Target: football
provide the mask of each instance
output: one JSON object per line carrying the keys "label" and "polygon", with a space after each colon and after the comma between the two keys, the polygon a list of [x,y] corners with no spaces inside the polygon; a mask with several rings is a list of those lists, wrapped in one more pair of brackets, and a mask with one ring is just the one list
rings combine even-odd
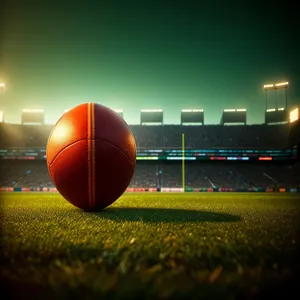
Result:
{"label": "football", "polygon": [[49,174],[59,193],[69,202],[75,206],[86,211],[97,211],[105,208],[114,202],[124,193],[132,178],[136,164],[136,146],[134,137],[129,127],[122,117],[110,108],[96,103],[85,103],[75,107],[64,114],[62,116],[54,126],[47,141],[46,154],[46,158]]}

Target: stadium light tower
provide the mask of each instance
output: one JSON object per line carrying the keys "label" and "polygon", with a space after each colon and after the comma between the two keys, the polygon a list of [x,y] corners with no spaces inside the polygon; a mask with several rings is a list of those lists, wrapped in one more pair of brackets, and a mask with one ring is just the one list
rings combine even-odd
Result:
{"label": "stadium light tower", "polygon": [[[4,122],[4,113],[1,109],[0,112],[0,123]],[[5,87],[5,83],[0,83],[0,93],[4,92]],[[1,96],[0,99],[1,101]]]}
{"label": "stadium light tower", "polygon": [[[285,89],[285,108],[286,110],[288,105],[287,96],[287,88],[289,84],[289,82],[279,82],[281,83],[277,83],[273,84],[274,83],[269,84],[265,84],[263,87],[265,92],[266,98],[266,110],[265,108],[266,112],[268,108],[268,91],[273,90],[277,91],[277,90],[281,89]],[[278,109],[278,104],[276,101],[276,109]]]}

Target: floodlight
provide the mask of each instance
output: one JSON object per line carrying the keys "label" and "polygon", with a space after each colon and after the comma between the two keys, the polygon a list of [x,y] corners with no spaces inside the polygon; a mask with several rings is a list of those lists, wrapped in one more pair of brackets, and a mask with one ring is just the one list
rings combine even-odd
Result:
{"label": "floodlight", "polygon": [[286,86],[290,83],[286,82],[283,82],[275,84],[276,87],[281,87]]}
{"label": "floodlight", "polygon": [[296,108],[290,112],[290,123],[297,121],[299,118],[299,110],[300,109]]}
{"label": "floodlight", "polygon": [[161,109],[142,109],[141,112],[163,112],[163,110]]}
{"label": "floodlight", "polygon": [[182,109],[182,112],[203,112],[203,109]]}
{"label": "floodlight", "polygon": [[267,84],[263,86],[265,88],[263,89],[269,88],[273,88],[274,86],[274,84]]}
{"label": "floodlight", "polygon": [[24,109],[21,111],[28,113],[40,113],[45,111],[42,109]]}

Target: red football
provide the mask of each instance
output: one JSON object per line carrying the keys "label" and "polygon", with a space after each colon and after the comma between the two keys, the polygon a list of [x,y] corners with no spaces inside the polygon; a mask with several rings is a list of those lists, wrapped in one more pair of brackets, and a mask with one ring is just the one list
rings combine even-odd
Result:
{"label": "red football", "polygon": [[104,106],[94,103],[85,103],[71,109],[62,116],[55,125],[50,134],[47,144],[46,157],[49,173],[54,184],[61,195],[68,201],[75,206],[84,210],[93,211],[100,210],[110,205],[122,195],[128,186],[132,178],[136,164],[136,147],[135,140],[131,132],[129,127],[122,117],[112,110]]}

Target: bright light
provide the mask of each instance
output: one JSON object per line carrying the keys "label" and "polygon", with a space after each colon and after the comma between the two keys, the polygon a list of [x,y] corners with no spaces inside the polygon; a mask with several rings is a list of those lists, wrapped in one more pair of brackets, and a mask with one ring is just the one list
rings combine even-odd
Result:
{"label": "bright light", "polygon": [[267,84],[262,87],[266,88],[273,88],[274,86],[274,84]]}
{"label": "bright light", "polygon": [[278,83],[274,85],[277,87],[282,86],[286,86],[290,83],[286,82],[281,82],[283,83]]}
{"label": "bright light", "polygon": [[71,110],[69,109],[65,109],[64,112],[65,113]]}
{"label": "bright light", "polygon": [[144,109],[140,111],[143,112],[163,112],[163,110],[161,109],[152,109],[154,110],[148,109]]}
{"label": "bright light", "polygon": [[268,112],[273,112],[277,110],[274,108],[270,109],[265,110]]}
{"label": "bright light", "polygon": [[299,118],[299,109],[297,108],[293,110],[290,112],[290,123],[297,121]]}
{"label": "bright light", "polygon": [[0,90],[4,89],[5,87],[5,83],[0,83]]}
{"label": "bright light", "polygon": [[0,111],[0,123],[4,122],[4,112],[2,111]]}
{"label": "bright light", "polygon": [[59,125],[55,127],[52,133],[51,139],[56,142],[58,143],[65,140],[65,139],[72,131],[72,127],[70,125],[60,124]]}
{"label": "bright light", "polygon": [[240,109],[224,109],[224,112],[244,112],[247,110],[244,108]]}
{"label": "bright light", "polygon": [[205,110],[201,109],[182,109],[182,112],[202,112]]}
{"label": "bright light", "polygon": [[41,109],[40,109],[24,109],[21,111],[28,113],[40,113],[45,111]]}
{"label": "bright light", "polygon": [[278,111],[283,111],[285,109],[283,108],[278,108]]}
{"label": "bright light", "polygon": [[263,86],[265,90],[266,89],[275,89],[277,87],[283,87],[288,86],[289,83],[287,82],[279,82],[281,83],[271,84],[267,84]]}
{"label": "bright light", "polygon": [[118,109],[113,110],[117,113],[123,113],[123,110],[119,109]]}

